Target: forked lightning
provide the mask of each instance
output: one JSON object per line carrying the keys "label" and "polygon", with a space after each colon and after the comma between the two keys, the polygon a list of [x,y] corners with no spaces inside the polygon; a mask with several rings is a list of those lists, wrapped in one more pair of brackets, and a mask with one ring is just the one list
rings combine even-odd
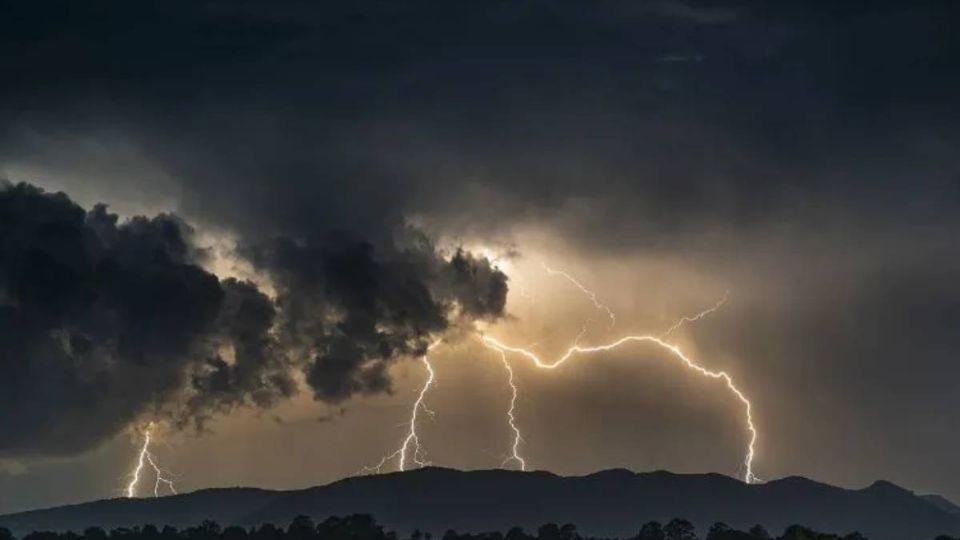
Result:
{"label": "forked lightning", "polygon": [[[610,351],[631,343],[650,343],[664,350],[686,367],[705,377],[722,380],[725,385],[744,406],[746,428],[749,434],[749,439],[743,462],[743,480],[750,484],[760,480],[752,471],[758,432],[753,421],[751,403],[726,372],[710,370],[695,362],[681,351],[678,346],[665,341],[666,337],[688,323],[697,321],[721,308],[729,296],[727,291],[716,304],[692,316],[684,316],[660,335],[627,335],[606,344],[586,347],[578,344],[586,328],[578,334],[571,347],[560,357],[551,361],[544,361],[535,353],[527,349],[506,344],[496,338],[479,333],[479,338],[486,347],[498,353],[508,375],[508,384],[511,389],[511,397],[506,417],[513,434],[510,455],[504,460],[503,465],[514,462],[524,471],[527,466],[526,459],[519,453],[523,435],[517,424],[515,413],[518,391],[508,354],[519,355],[531,361],[538,369],[554,370],[576,355]],[[413,407],[406,437],[400,447],[394,452],[384,457],[376,466],[365,468],[365,472],[380,472],[383,466],[392,459],[398,459],[398,470],[406,470],[408,451],[412,444],[414,464],[422,467],[427,463],[422,459],[420,441],[417,432],[417,412],[422,408],[425,395],[434,382],[436,372],[425,354],[421,359],[427,368],[428,376]],[[596,294],[588,289],[568,273],[553,269],[543,264],[543,268],[548,274],[562,276],[584,293],[592,302],[597,309],[606,312],[613,326],[616,321],[615,315],[609,307],[599,301]],[[439,343],[435,342],[428,351]]]}
{"label": "forked lightning", "polygon": [[137,487],[140,482],[144,467],[148,465],[154,470],[154,488],[153,492],[155,497],[160,497],[161,484],[165,485],[171,494],[177,494],[173,481],[165,477],[163,471],[157,463],[153,455],[150,451],[155,423],[149,422],[143,430],[143,439],[142,443],[136,464],[130,475],[130,481],[125,490],[126,497],[132,498],[137,496]]}
{"label": "forked lightning", "polygon": [[[508,383],[512,392],[510,404],[507,415],[508,422],[514,434],[509,456],[502,462],[504,466],[512,461],[518,462],[521,470],[526,470],[526,462],[518,449],[522,441],[522,435],[516,424],[515,411],[518,394],[518,388],[514,381],[514,373],[506,355],[506,349],[496,347],[488,342],[481,335],[481,342],[486,346],[499,354],[508,373]],[[659,338],[663,339],[687,323],[697,321],[718,310],[727,300],[730,291],[726,291],[721,299],[714,305],[694,315],[682,317],[662,334]],[[595,294],[565,272],[552,271],[545,265],[541,265],[548,273],[564,276],[581,290],[586,292],[596,308],[611,312],[610,308],[598,302]],[[586,323],[573,341],[574,347],[578,345],[587,328]]]}
{"label": "forked lightning", "polygon": [[418,395],[411,412],[407,434],[399,448],[392,453],[383,457],[376,465],[365,467],[360,472],[365,473],[379,473],[386,464],[396,458],[399,471],[406,471],[408,455],[412,447],[411,459],[415,465],[422,467],[428,464],[422,452],[417,427],[418,414],[421,409],[433,416],[433,411],[426,407],[424,403],[426,394],[433,384],[435,379],[435,373],[428,354],[440,344],[442,340],[437,340],[432,343],[421,358],[427,372],[428,376]]}
{"label": "forked lightning", "polygon": [[574,356],[580,354],[610,351],[628,343],[646,342],[653,344],[671,353],[673,357],[680,361],[687,367],[706,377],[723,380],[730,391],[743,403],[745,410],[745,424],[750,435],[747,449],[744,459],[744,481],[750,484],[759,480],[753,473],[753,462],[755,454],[755,445],[758,433],[753,422],[751,403],[746,397],[736,386],[732,378],[726,372],[709,370],[698,364],[683,353],[677,346],[664,341],[659,337],[651,335],[628,335],[610,343],[598,346],[586,347],[575,345],[569,348],[564,355],[552,361],[545,362],[534,353],[522,348],[509,346],[490,336],[481,336],[484,344],[502,353],[507,352],[518,354],[532,361],[536,367],[543,369],[555,369]]}

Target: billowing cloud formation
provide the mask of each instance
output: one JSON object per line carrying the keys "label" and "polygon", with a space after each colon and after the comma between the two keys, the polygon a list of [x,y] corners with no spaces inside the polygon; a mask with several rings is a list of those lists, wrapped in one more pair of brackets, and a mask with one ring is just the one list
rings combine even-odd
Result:
{"label": "billowing cloud formation", "polygon": [[[853,484],[885,476],[960,496],[960,488],[942,468],[960,452],[955,423],[960,322],[958,276],[960,42],[955,27],[960,3],[945,2],[665,0],[650,2],[498,1],[317,3],[294,0],[171,0],[151,3],[105,0],[94,4],[53,0],[12,3],[0,25],[0,129],[0,165],[9,176],[63,189],[88,206],[107,198],[114,207],[172,208],[198,229],[236,233],[244,257],[269,276],[278,294],[275,305],[248,291],[231,304],[225,281],[220,306],[204,325],[234,344],[209,348],[181,384],[194,394],[197,414],[246,400],[266,402],[283,392],[281,351],[295,355],[318,396],[332,400],[389,386],[383,376],[392,352],[417,352],[457,314],[496,312],[502,279],[481,261],[450,264],[402,232],[409,218],[429,233],[492,243],[531,229],[562,239],[587,272],[618,265],[628,277],[591,283],[611,304],[625,296],[623,286],[650,268],[668,268],[675,281],[642,286],[622,308],[664,306],[715,279],[718,290],[686,299],[690,310],[731,288],[723,315],[696,327],[696,342],[710,361],[728,367],[756,400],[766,475],[802,473]],[[650,412],[609,409],[604,418],[626,422]],[[595,467],[598,463],[572,453],[560,466]],[[233,390],[243,381],[269,389],[263,397]],[[635,392],[630,380],[608,394]],[[363,273],[341,271],[352,260]],[[681,451],[713,455],[713,447]]]}
{"label": "billowing cloud formation", "polygon": [[17,437],[4,437],[0,449],[5,453],[33,451],[72,452],[91,446],[152,406],[160,405],[183,386],[185,361],[199,353],[205,337],[213,333],[224,294],[216,278],[193,263],[188,228],[173,216],[162,215],[151,219],[137,218],[122,224],[102,206],[86,212],[62,194],[49,195],[29,185],[3,186],[0,196],[0,346],[3,351],[0,425],[5,433],[16,433]]}
{"label": "billowing cloud formation", "polygon": [[274,404],[279,398],[292,396],[297,391],[290,372],[290,358],[272,333],[276,316],[276,309],[272,302],[251,283],[229,278],[220,283],[224,294],[216,324],[216,331],[232,357],[231,362],[223,358],[225,352],[222,348],[212,355],[207,356],[201,371],[192,375],[191,386],[194,391],[188,400],[186,413],[180,420],[192,420],[200,426],[210,413],[245,404],[268,407]]}
{"label": "billowing cloud formation", "polygon": [[[428,339],[446,329],[452,316],[496,318],[503,313],[507,278],[487,263],[458,251],[448,262],[428,242],[378,258],[372,244],[335,235],[318,243],[281,239],[266,247],[251,247],[255,262],[277,280],[281,293],[277,306],[251,283],[230,279],[221,281],[199,265],[205,253],[194,247],[191,228],[176,216],[136,217],[122,222],[100,205],[87,212],[63,194],[49,194],[25,183],[0,187],[0,422],[0,432],[18,434],[0,441],[0,454],[66,454],[89,448],[145,413],[168,415],[182,423],[201,424],[211,414],[242,405],[268,406],[296,391],[291,371],[299,362],[298,352],[309,356],[307,379],[319,400],[340,401],[358,392],[376,392],[388,389],[387,363],[401,356],[422,352]],[[282,330],[274,331],[278,317],[283,321]]]}
{"label": "billowing cloud formation", "polygon": [[423,236],[405,231],[412,238],[380,255],[372,244],[344,233],[333,233],[323,237],[296,241],[284,238],[262,248],[251,248],[253,263],[273,277],[279,289],[278,302],[284,314],[284,332],[293,343],[313,354],[306,378],[319,400],[338,401],[357,393],[385,391],[389,386],[386,370],[388,361],[400,355],[424,354],[430,338],[448,328],[448,314],[469,319],[498,317],[504,313],[506,294],[506,276],[484,259],[476,259],[459,249],[448,261],[438,257],[435,247]]}

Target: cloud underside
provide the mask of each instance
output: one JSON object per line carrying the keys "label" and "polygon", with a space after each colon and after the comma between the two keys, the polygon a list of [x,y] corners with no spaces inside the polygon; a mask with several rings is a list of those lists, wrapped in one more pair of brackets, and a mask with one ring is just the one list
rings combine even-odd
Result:
{"label": "cloud underside", "polygon": [[[16,180],[59,186],[89,209],[25,186],[4,188],[0,229],[0,433],[23,432],[16,440],[0,437],[0,454],[73,453],[115,433],[136,418],[160,413],[186,425],[239,405],[268,406],[292,393],[291,373],[303,378],[316,398],[330,402],[390,389],[387,367],[398,358],[415,356],[454,324],[503,316],[507,281],[488,261],[465,252],[440,253],[438,237],[510,241],[513,232],[531,230],[563,240],[563,255],[623,277],[621,283],[593,283],[605,301],[654,310],[710,281],[732,291],[722,314],[697,326],[697,345],[712,366],[728,368],[756,402],[764,464],[781,472],[811,471],[841,480],[889,473],[942,485],[942,464],[956,455],[960,437],[941,427],[954,419],[958,372],[960,179],[960,64],[956,4],[929,2],[908,4],[714,1],[612,2],[403,2],[169,2],[148,6],[121,1],[69,7],[70,17],[52,19],[40,3],[21,3],[0,24],[0,74],[18,73],[0,86],[0,169]],[[207,270],[190,228],[236,234],[237,257],[270,280],[271,298],[252,283],[216,278]],[[119,221],[93,203],[105,200],[117,206],[171,200],[178,214]],[[664,284],[634,285],[659,267],[670,270]],[[629,423],[638,412],[610,409],[603,418]],[[853,462],[836,457],[857,447],[872,449]],[[633,380],[609,387],[609,395],[630,395]],[[713,291],[689,302],[693,311],[714,301]]]}
{"label": "cloud underside", "polygon": [[459,250],[445,259],[423,236],[408,230],[418,241],[379,249],[359,238],[334,232],[310,239],[284,237],[245,248],[257,266],[274,281],[280,293],[274,302],[250,282],[218,278],[202,268],[206,253],[195,246],[191,227],[174,214],[120,220],[100,205],[86,212],[62,193],[50,194],[25,183],[0,187],[0,381],[0,430],[18,435],[2,438],[0,455],[70,454],[88,449],[139,418],[151,415],[199,427],[213,414],[242,406],[268,407],[296,392],[293,371],[302,370],[317,399],[337,403],[357,394],[389,391],[388,365],[399,358],[422,353],[428,343],[455,322],[497,318],[503,314],[507,278],[486,261]]}

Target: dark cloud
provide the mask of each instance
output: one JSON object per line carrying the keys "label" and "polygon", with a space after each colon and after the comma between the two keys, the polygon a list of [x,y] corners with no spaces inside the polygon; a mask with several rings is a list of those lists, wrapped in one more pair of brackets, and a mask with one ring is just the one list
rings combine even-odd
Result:
{"label": "dark cloud", "polygon": [[[874,2],[812,7],[803,2],[677,1],[624,4],[460,2],[443,6],[430,2],[311,5],[300,2],[172,2],[147,7],[109,2],[96,10],[55,2],[71,16],[51,22],[44,3],[19,6],[5,22],[3,72],[18,74],[4,90],[5,143],[0,150],[11,162],[28,155],[40,163],[54,159],[37,149],[66,134],[131,140],[181,184],[184,214],[252,234],[305,234],[340,226],[380,245],[406,213],[429,213],[448,231],[497,230],[518,220],[549,221],[588,245],[631,248],[640,240],[654,247],[674,236],[716,226],[748,231],[779,222],[786,215],[843,210],[853,219],[870,220],[891,212],[913,219],[934,200],[940,216],[957,204],[956,113],[952,98],[960,92],[957,39],[948,22],[959,14],[951,3],[923,2],[906,7]],[[662,62],[663,58],[698,58],[691,62]],[[911,190],[899,189],[907,175],[913,180]]]}
{"label": "dark cloud", "polygon": [[[279,294],[274,305],[247,283],[216,281],[200,269],[181,220],[168,216],[121,223],[76,209],[82,240],[54,239],[55,265],[33,254],[31,283],[3,288],[4,338],[34,349],[3,358],[41,357],[41,364],[4,363],[43,394],[72,396],[60,388],[101,384],[124,402],[104,404],[105,434],[183,387],[192,390],[196,417],[243,403],[266,405],[291,392],[284,362],[303,367],[316,397],[334,401],[391,387],[385,372],[397,355],[416,354],[460,317],[494,317],[502,313],[506,280],[487,262],[465,253],[443,253],[405,228],[411,220],[447,237],[497,236],[527,225],[561,236],[586,258],[645,257],[703,271],[732,285],[721,336],[704,331],[703,347],[741,361],[731,366],[759,398],[772,455],[784,456],[782,473],[830,469],[828,477],[854,479],[850,464],[810,445],[902,447],[902,457],[882,455],[884,465],[934,484],[947,475],[911,443],[926,441],[943,456],[955,451],[960,439],[935,427],[951,421],[944,396],[956,394],[956,288],[957,250],[952,248],[960,213],[960,39],[957,2],[756,2],[745,0],[628,2],[299,2],[169,0],[162,3],[40,1],[10,5],[0,27],[0,167],[77,177],[75,189],[134,195],[169,177],[179,214],[197,226],[238,234],[243,255],[270,278]],[[101,349],[126,360],[108,366],[138,375],[128,394],[113,378],[83,380],[76,358],[107,363]],[[108,284],[70,276],[100,257],[131,259]],[[90,440],[40,415],[32,431],[37,439]],[[100,317],[103,303],[95,294],[132,313],[130,320]],[[192,307],[184,318],[162,318],[187,303]],[[98,412],[96,399],[69,408]],[[854,417],[868,434],[839,425]],[[171,263],[143,263],[158,251]],[[68,323],[84,330],[49,335]],[[100,172],[124,179],[99,184]],[[211,334],[230,346],[206,344]],[[155,299],[142,291],[173,291]]]}
{"label": "dark cloud", "polygon": [[279,291],[278,302],[284,314],[283,330],[292,342],[314,355],[307,371],[307,380],[319,400],[339,401],[358,393],[373,393],[388,390],[387,363],[400,356],[422,355],[433,339],[450,325],[449,318],[494,319],[504,315],[507,287],[507,277],[486,259],[477,259],[459,249],[446,261],[426,238],[411,231],[404,231],[409,239],[378,250],[373,244],[345,233],[336,233],[308,239],[278,239],[265,248],[252,248],[252,259],[256,266],[272,276]]}
{"label": "dark cloud", "polygon": [[311,359],[306,376],[318,399],[337,402],[356,394],[388,390],[387,364],[401,356],[423,353],[427,343],[448,327],[450,317],[495,318],[503,314],[507,278],[487,263],[459,252],[448,262],[428,243],[378,258],[371,244],[336,234],[317,243],[278,240],[268,248],[250,248],[256,263],[276,280],[281,294],[276,305],[250,282],[217,278],[198,265],[205,254],[194,247],[191,228],[176,216],[136,217],[122,222],[100,205],[87,213],[62,193],[49,194],[27,184],[5,185],[0,192],[0,347],[3,351],[0,430],[19,435],[2,439],[0,454],[69,454],[92,447],[144,414],[166,415],[180,423],[201,426],[210,415],[244,405],[267,407],[296,393],[291,371],[303,354]]}
{"label": "dark cloud", "polygon": [[[261,407],[273,406],[279,399],[294,395],[296,391],[288,355],[272,332],[277,312],[272,301],[251,283],[228,278],[220,283],[224,296],[216,324],[217,331],[226,338],[227,350],[218,350],[193,377],[191,384],[196,393],[188,401],[189,417],[200,426],[211,409],[224,411],[240,405],[251,404]],[[224,359],[225,354],[233,358]]]}
{"label": "dark cloud", "polygon": [[2,349],[2,431],[18,435],[3,438],[0,449],[5,455],[31,452],[70,453],[89,448],[147,410],[159,407],[180,389],[190,359],[201,352],[204,338],[216,330],[215,325],[224,294],[216,278],[194,264],[189,242],[190,228],[173,216],[139,217],[121,223],[102,206],[87,212],[71,202],[65,194],[47,194],[26,184],[0,187],[0,251],[0,297]]}

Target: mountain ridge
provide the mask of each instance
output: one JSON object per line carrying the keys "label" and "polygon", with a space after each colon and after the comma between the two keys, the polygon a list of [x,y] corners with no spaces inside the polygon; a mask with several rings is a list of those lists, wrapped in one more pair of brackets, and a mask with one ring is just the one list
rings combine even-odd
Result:
{"label": "mountain ridge", "polygon": [[952,501],[938,494],[928,494],[926,495],[921,495],[920,497],[936,506],[942,510],[946,511],[947,513],[960,515],[960,507]]}
{"label": "mountain ridge", "polygon": [[104,499],[85,503],[0,515],[0,525],[21,535],[32,530],[77,530],[92,525],[108,528],[146,524],[188,526],[209,518],[224,524],[254,526],[268,521],[284,525],[301,513],[320,520],[332,515],[371,513],[388,528],[404,534],[415,528],[440,534],[449,527],[464,532],[504,530],[516,524],[531,530],[546,522],[576,523],[585,534],[613,537],[632,537],[644,521],[684,517],[695,523],[702,532],[717,520],[743,529],[760,522],[773,532],[796,522],[817,529],[844,533],[858,530],[874,540],[900,540],[960,533],[960,514],[949,512],[949,501],[922,496],[889,482],[879,481],[860,489],[842,488],[796,476],[750,485],[725,475],[713,473],[701,474],[655,471],[638,473],[624,469],[609,469],[582,476],[562,476],[545,471],[524,472],[493,469],[472,471],[431,467],[410,471],[344,478],[328,484],[292,490],[271,490],[251,487],[211,488],[183,494],[149,499]]}

